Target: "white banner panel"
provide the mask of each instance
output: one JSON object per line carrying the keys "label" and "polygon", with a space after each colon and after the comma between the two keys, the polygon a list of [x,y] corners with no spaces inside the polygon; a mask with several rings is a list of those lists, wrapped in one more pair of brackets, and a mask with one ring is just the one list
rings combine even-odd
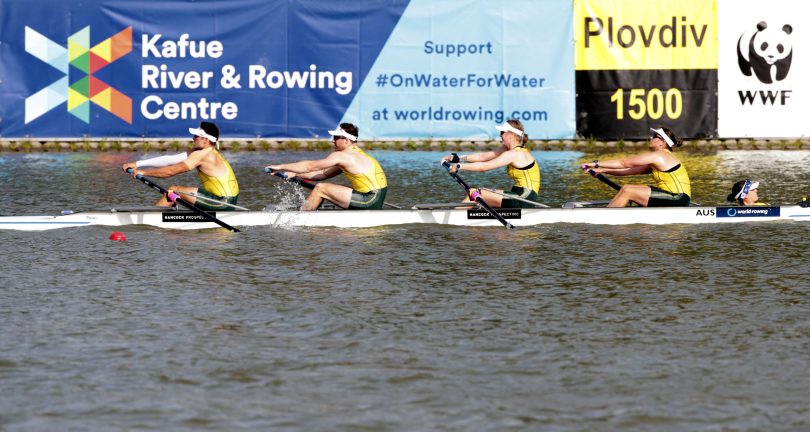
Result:
{"label": "white banner panel", "polygon": [[806,0],[718,0],[719,24],[718,129],[719,136],[724,138],[747,137],[780,138],[810,137],[810,121],[806,120],[810,109],[810,40],[810,3]]}

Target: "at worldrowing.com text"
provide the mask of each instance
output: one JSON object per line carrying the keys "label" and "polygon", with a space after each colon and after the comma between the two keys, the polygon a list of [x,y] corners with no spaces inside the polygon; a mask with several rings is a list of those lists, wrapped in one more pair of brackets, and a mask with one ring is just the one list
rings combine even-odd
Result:
{"label": "at worldrowing.com text", "polygon": [[471,73],[460,76],[437,75],[420,73],[406,75],[397,73],[391,74],[378,74],[376,81],[377,88],[389,86],[395,88],[406,87],[434,88],[439,87],[470,87],[487,88],[491,87],[504,88],[542,88],[546,79],[541,77],[532,77],[524,75],[502,74],[494,74],[481,76]]}
{"label": "at worldrowing.com text", "polygon": [[435,107],[430,106],[425,109],[417,110],[387,109],[375,110],[372,115],[373,120],[419,121],[429,120],[436,121],[468,121],[472,122],[483,121],[491,121],[497,123],[502,123],[507,119],[518,119],[525,122],[548,121],[548,115],[547,111],[537,110],[512,110],[506,118],[505,111],[499,110],[487,110],[480,106],[476,109],[447,109],[443,106]]}

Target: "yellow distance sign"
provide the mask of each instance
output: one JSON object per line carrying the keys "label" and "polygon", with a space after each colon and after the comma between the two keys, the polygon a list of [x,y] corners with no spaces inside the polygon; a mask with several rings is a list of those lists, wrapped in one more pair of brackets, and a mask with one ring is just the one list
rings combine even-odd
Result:
{"label": "yellow distance sign", "polygon": [[574,0],[575,70],[603,70],[718,69],[718,21],[716,0]]}

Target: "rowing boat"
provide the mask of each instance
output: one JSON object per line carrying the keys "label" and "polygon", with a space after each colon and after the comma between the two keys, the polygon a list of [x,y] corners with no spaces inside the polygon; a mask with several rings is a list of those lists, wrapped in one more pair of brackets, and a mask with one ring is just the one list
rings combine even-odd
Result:
{"label": "rowing boat", "polygon": [[[617,225],[642,224],[692,224],[782,221],[810,221],[810,209],[796,205],[741,207],[707,206],[668,208],[641,208],[637,207],[617,208],[594,207],[583,205],[589,203],[569,203],[557,208],[515,209],[498,209],[499,214],[517,227],[561,223]],[[210,212],[218,219],[234,226],[321,227],[356,228],[410,224],[432,224],[479,227],[503,225],[480,206],[460,209],[454,204],[419,204],[410,209],[374,210],[322,210],[309,212],[289,210],[236,211]],[[103,211],[84,211],[53,216],[0,216],[0,229],[34,231],[73,227],[143,225],[171,229],[198,229],[217,228],[218,225],[192,212],[182,210],[150,208],[115,208]]]}

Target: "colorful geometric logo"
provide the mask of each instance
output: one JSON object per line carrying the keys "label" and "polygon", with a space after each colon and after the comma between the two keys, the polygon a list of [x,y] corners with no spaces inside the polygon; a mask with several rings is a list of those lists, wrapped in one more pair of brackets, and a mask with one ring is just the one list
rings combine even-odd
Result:
{"label": "colorful geometric logo", "polygon": [[[28,53],[66,75],[25,99],[25,124],[29,123],[67,101],[67,111],[84,122],[90,124],[90,101],[132,125],[132,99],[92,75],[132,51],[132,27],[127,28],[90,48],[90,26],[86,27],[70,36],[66,48],[49,39],[26,25],[25,30],[25,48]],[[70,84],[69,79],[70,65],[83,73],[83,77]]]}

